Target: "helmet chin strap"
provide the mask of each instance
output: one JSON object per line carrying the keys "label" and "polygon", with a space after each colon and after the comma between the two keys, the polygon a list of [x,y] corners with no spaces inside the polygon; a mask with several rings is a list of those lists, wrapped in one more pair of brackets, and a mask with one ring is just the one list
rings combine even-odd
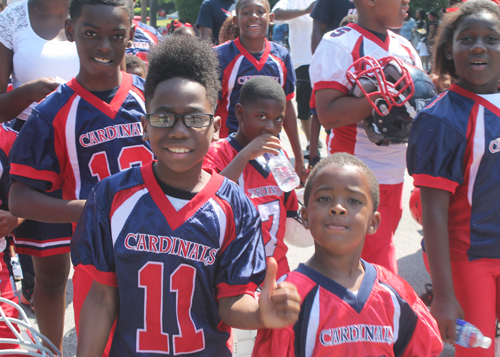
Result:
{"label": "helmet chin strap", "polygon": [[[414,107],[410,105],[408,98],[404,97],[403,94],[399,94],[398,96],[402,103],[404,103],[406,110],[412,119],[414,119],[417,113]],[[389,88],[389,92],[392,94],[397,95],[398,91],[393,88]],[[385,113],[382,108],[380,108],[384,114],[385,115],[389,114],[388,113],[387,108]]]}

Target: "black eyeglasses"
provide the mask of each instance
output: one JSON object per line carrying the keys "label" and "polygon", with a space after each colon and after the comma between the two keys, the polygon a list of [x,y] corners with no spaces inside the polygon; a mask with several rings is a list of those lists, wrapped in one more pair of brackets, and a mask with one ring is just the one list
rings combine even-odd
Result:
{"label": "black eyeglasses", "polygon": [[152,127],[165,128],[170,128],[174,126],[178,118],[180,117],[186,127],[197,128],[208,127],[212,122],[214,115],[205,113],[189,114],[180,115],[168,113],[154,113],[152,114],[147,114],[141,117],[147,120]]}

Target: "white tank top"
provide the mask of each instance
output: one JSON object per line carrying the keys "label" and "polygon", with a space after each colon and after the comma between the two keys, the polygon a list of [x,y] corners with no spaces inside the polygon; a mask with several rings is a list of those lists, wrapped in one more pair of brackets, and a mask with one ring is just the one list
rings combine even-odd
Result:
{"label": "white tank top", "polygon": [[[0,42],[7,48],[13,51],[13,59],[12,82],[14,88],[18,88],[21,85],[30,81],[44,77],[50,77],[54,78],[58,77],[64,81],[68,81],[77,75],[79,70],[79,60],[75,44],[74,42],[64,41],[48,41],[38,36],[33,30],[30,23],[28,11],[28,0],[9,5],[4,11],[0,13]],[[33,108],[37,103],[33,103],[20,114],[18,116],[19,119],[26,120],[29,116]]]}

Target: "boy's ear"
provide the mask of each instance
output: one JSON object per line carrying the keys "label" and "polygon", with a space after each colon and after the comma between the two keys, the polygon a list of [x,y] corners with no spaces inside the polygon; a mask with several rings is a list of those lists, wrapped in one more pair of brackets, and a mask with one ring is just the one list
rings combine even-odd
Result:
{"label": "boy's ear", "polygon": [[245,110],[243,106],[239,103],[237,103],[235,107],[235,115],[236,117],[239,122],[243,122],[243,114]]}
{"label": "boy's ear", "polygon": [[141,116],[141,120],[143,129],[143,138],[142,136],[143,141],[147,141],[149,140],[148,131],[147,133],[148,126],[148,122],[144,116]]}
{"label": "boy's ear", "polygon": [[447,43],[444,48],[445,55],[446,59],[451,60],[453,60],[452,46],[448,43]]}
{"label": "boy's ear", "polygon": [[375,233],[377,230],[380,224],[381,220],[381,214],[377,211],[375,211],[372,216],[371,220],[366,233],[371,235]]}
{"label": "boy's ear", "polygon": [[212,138],[212,142],[215,142],[219,140],[219,136],[221,124],[221,119],[219,116],[215,116],[217,117],[214,117],[213,124],[214,130]]}
{"label": "boy's ear", "polygon": [[72,19],[66,19],[65,22],[65,33],[66,37],[70,42],[74,42],[73,30],[74,30],[73,24],[71,20]]}
{"label": "boy's ear", "polygon": [[301,216],[304,228],[308,229],[308,230],[310,229],[308,215],[308,211],[307,207],[303,206],[302,205],[301,212]]}
{"label": "boy's ear", "polygon": [[275,14],[271,12],[269,18],[270,22],[269,20],[269,25],[273,25],[274,23],[275,18]]}
{"label": "boy's ear", "polygon": [[240,27],[239,26],[238,23],[238,19],[236,14],[235,16],[232,17],[233,26],[236,28]]}
{"label": "boy's ear", "polygon": [[133,42],[135,35],[135,24],[132,23],[129,34],[129,41]]}

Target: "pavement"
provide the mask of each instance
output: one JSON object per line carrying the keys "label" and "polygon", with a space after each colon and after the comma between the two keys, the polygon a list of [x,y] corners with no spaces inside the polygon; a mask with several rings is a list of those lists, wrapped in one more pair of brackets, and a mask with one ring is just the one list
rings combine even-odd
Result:
{"label": "pavement", "polygon": [[[406,174],[404,183],[403,202],[404,209],[402,218],[398,227],[395,238],[395,242],[399,273],[414,289],[419,294],[423,292],[425,284],[431,282],[422,259],[422,252],[420,244],[422,237],[422,226],[412,219],[409,209],[409,199],[412,188],[412,178]],[[74,325],[72,283],[72,270],[68,282],[66,298],[66,307],[63,356],[70,357],[76,356],[76,348],[77,344],[76,333]],[[300,248],[290,246],[287,255],[291,270],[295,269],[299,264],[307,261],[314,251],[314,247]],[[454,355],[454,347],[446,344],[441,357],[450,357]],[[290,148],[288,140],[284,134],[282,138],[285,149],[293,162],[293,153]],[[305,148],[307,144],[305,136],[299,125],[299,137],[301,141],[301,147]],[[34,315],[24,306],[23,306],[32,324],[37,327]],[[326,135],[322,129],[320,140],[325,143]],[[323,158],[326,156],[326,148],[319,149]],[[18,288],[20,291],[20,283],[18,283]]]}

